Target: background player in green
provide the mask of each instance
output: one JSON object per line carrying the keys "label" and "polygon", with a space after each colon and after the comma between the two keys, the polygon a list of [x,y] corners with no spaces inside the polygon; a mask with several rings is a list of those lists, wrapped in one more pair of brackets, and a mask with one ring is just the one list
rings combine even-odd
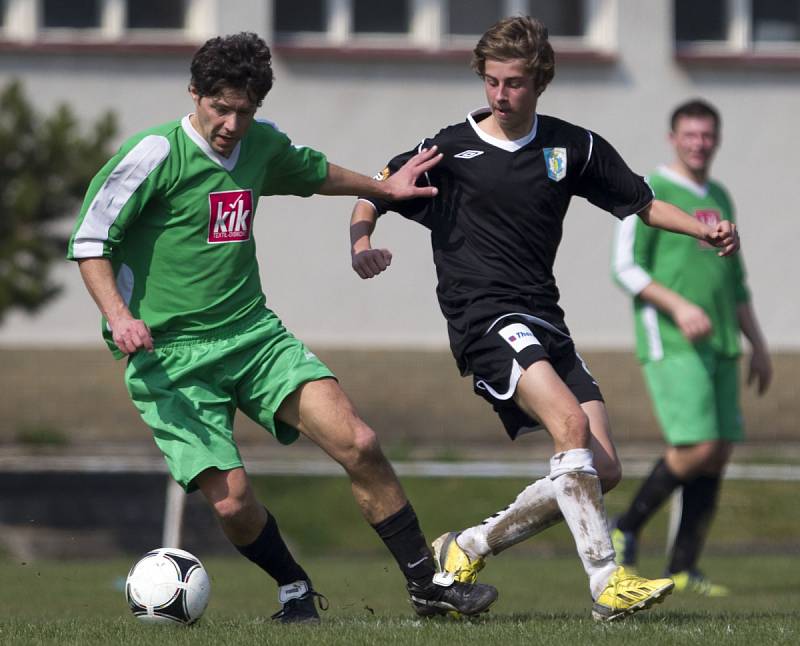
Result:
{"label": "background player in green", "polygon": [[669,579],[648,580],[628,572],[615,562],[602,494],[619,482],[621,471],[600,389],[576,351],[561,309],[553,268],[570,200],[577,195],[621,219],[634,212],[649,225],[676,231],[718,246],[721,254],[733,253],[739,247],[735,227],[726,221],[709,227],[664,201],[656,200],[643,178],[633,173],[613,147],[596,133],[537,111],[538,99],[554,76],[555,61],[545,25],[531,17],[515,16],[489,27],[474,49],[472,67],[482,79],[488,107],[471,112],[464,121],[444,128],[434,137],[391,160],[380,176],[389,177],[420,149],[436,146],[444,158],[423,179],[440,190],[435,199],[399,202],[370,198],[358,200],[351,218],[352,265],[361,278],[371,278],[387,268],[392,254],[370,246],[377,215],[393,210],[429,229],[437,278],[437,295],[447,326],[451,349],[462,375],[472,375],[475,392],[493,406],[511,439],[542,426],[549,432],[555,449],[548,475],[525,488],[508,506],[462,532],[448,532],[433,543],[438,566],[465,581],[474,581],[486,558],[538,533],[562,518],[567,522],[589,582],[594,619],[614,621],[663,600],[674,585]]}
{"label": "background player in green", "polygon": [[293,558],[281,538],[275,518],[255,499],[233,437],[233,417],[238,408],[284,443],[291,443],[301,431],[344,467],[351,480],[353,493],[362,511],[392,553],[406,577],[412,604],[419,615],[442,614],[454,609],[470,615],[485,610],[498,595],[492,586],[470,586],[435,574],[433,560],[416,517],[372,430],[362,421],[326,366],[285,328],[265,304],[256,261],[252,226],[259,195],[367,194],[388,199],[431,198],[436,190],[415,187],[417,176],[439,161],[434,149],[415,157],[389,185],[328,163],[324,155],[307,147],[295,147],[273,123],[254,120],[254,115],[273,83],[270,48],[253,33],[210,39],[192,58],[190,92],[196,111],[180,120],[142,132],[128,140],[92,181],[69,245],[68,257],[78,261],[84,281],[104,316],[104,335],[115,356],[129,356],[125,380],[132,400],[151,429],[175,479],[187,490],[200,489],[213,508],[226,535],[240,552],[277,580],[282,609],[273,617],[283,622],[318,621],[311,578]]}
{"label": "background player in green", "polygon": [[[732,452],[732,444],[743,438],[738,381],[739,336],[743,333],[752,346],[747,384],[755,382],[759,395],[767,390],[772,375],[769,355],[752,307],[740,257],[719,258],[708,246],[672,233],[649,228],[632,216],[620,223],[615,240],[613,267],[615,279],[634,299],[637,352],[661,428],[669,447],[647,477],[625,513],[620,516],[612,533],[619,563],[636,565],[638,535],[644,524],[677,487],[682,487],[682,514],[666,573],[675,580],[676,588],[713,596],[728,594],[724,586],[711,583],[696,567],[714,512],[723,472]],[[733,207],[726,191],[708,176],[719,141],[720,121],[717,110],[704,101],[694,100],[678,106],[672,114],[669,140],[676,156],[670,165],[661,167],[648,179],[657,198],[674,204],[710,225],[723,219],[733,220]]]}

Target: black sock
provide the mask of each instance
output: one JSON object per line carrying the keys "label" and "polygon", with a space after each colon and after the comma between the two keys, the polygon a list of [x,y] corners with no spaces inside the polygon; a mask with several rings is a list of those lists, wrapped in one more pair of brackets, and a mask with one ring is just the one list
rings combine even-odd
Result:
{"label": "black sock", "polygon": [[682,513],[680,524],[673,547],[668,573],[675,573],[687,570],[694,570],[705,541],[716,506],[721,480],[720,475],[713,476],[701,475],[683,487]]}
{"label": "black sock", "polygon": [[620,530],[637,534],[645,523],[678,486],[683,482],[671,473],[663,457],[655,465],[647,478],[641,486],[628,509],[617,521],[617,526]]}
{"label": "black sock", "polygon": [[408,501],[399,511],[373,526],[376,531],[394,557],[408,582],[421,586],[425,586],[429,584],[435,572],[433,557],[422,532],[416,514]]}
{"label": "black sock", "polygon": [[310,581],[309,577],[300,565],[293,558],[281,536],[274,516],[268,512],[267,521],[262,531],[253,543],[245,546],[234,546],[241,554],[260,567],[276,580],[279,587],[300,580]]}

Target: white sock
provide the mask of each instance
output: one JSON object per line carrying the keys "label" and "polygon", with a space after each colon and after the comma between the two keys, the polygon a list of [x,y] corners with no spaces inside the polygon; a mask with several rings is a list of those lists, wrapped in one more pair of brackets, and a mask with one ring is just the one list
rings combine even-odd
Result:
{"label": "white sock", "polygon": [[562,519],[556,496],[556,490],[550,478],[542,478],[525,488],[509,506],[487,518],[480,524],[465,530],[458,536],[457,543],[471,558],[482,557],[498,553],[530,537],[551,526]]}
{"label": "white sock", "polygon": [[560,509],[575,541],[577,550],[588,577],[592,596],[595,600],[604,589],[611,575],[616,569],[615,554],[610,538],[599,479],[592,463],[592,452],[588,449],[574,449],[554,455],[551,459],[551,477]]}

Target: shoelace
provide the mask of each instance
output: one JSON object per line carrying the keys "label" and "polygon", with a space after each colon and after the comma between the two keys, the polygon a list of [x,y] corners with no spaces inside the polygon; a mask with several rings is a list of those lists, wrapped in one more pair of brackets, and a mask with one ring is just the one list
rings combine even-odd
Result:
{"label": "shoelace", "polygon": [[316,602],[320,610],[327,611],[329,607],[329,601],[324,595],[313,590],[310,590],[307,594],[302,597],[295,599],[291,599],[284,604],[281,609],[272,615],[271,620],[279,619],[287,613],[287,608],[292,608],[299,602],[306,600],[310,596],[312,600],[316,599]]}

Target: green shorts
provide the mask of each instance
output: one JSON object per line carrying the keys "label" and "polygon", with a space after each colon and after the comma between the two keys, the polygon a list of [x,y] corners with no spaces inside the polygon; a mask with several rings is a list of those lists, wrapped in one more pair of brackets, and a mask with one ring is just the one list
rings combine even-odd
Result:
{"label": "green shorts", "polygon": [[720,356],[708,351],[693,353],[684,353],[645,363],[642,367],[657,417],[667,442],[674,446],[692,444],[719,439],[734,442],[743,440],[744,432],[739,402],[738,359]]}
{"label": "green shorts", "polygon": [[276,412],[285,398],[305,382],[334,377],[333,373],[301,342],[288,332],[273,312],[267,310],[241,324],[214,331],[214,336],[158,345],[154,352],[138,352],[131,356],[125,374],[125,382],[133,402],[145,422],[153,431],[155,442],[164,455],[172,477],[188,491],[196,489],[193,479],[201,472],[211,467],[226,470],[244,466],[233,436],[233,421],[237,408],[258,423],[284,444],[292,443],[299,435],[297,430],[275,419]]}

